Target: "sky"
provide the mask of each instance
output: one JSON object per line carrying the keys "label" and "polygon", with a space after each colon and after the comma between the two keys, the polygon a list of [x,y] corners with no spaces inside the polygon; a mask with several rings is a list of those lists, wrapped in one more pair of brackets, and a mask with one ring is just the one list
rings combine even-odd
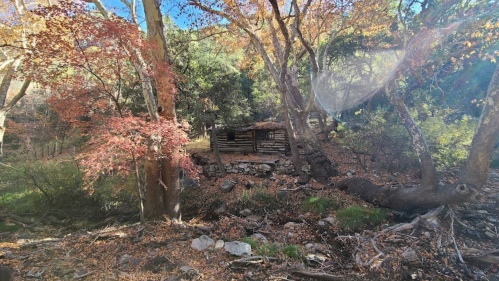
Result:
{"label": "sky", "polygon": [[[189,28],[191,20],[184,14],[180,14],[180,11],[177,4],[184,2],[183,0],[163,0],[162,2],[161,9],[164,15],[170,15],[174,23],[175,23],[181,28]],[[119,0],[102,0],[105,7],[111,11],[119,16],[129,19],[131,18],[129,9]],[[144,13],[141,2],[137,0],[137,18],[140,25],[143,30],[147,30],[145,20]]]}

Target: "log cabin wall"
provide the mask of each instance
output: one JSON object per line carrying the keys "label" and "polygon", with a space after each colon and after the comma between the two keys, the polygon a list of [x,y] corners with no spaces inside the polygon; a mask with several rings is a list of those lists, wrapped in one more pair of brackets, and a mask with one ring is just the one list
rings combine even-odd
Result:
{"label": "log cabin wall", "polygon": [[289,145],[288,144],[288,140],[286,130],[280,129],[276,130],[254,130],[255,134],[256,146],[256,152],[260,153],[277,154],[287,154]]}
{"label": "log cabin wall", "polygon": [[268,154],[282,154],[286,155],[290,152],[289,145],[289,140],[285,129],[277,129],[275,130],[257,130],[235,131],[221,131],[217,132],[217,141],[220,152],[265,153]]}
{"label": "log cabin wall", "polygon": [[253,131],[243,131],[225,132],[221,131],[217,133],[217,139],[218,147],[220,152],[250,152],[248,153],[254,152],[253,137]]}

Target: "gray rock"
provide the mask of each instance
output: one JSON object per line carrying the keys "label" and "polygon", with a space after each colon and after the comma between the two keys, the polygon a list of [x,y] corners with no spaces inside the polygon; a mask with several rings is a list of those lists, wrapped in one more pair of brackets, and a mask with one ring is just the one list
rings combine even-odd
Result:
{"label": "gray rock", "polygon": [[276,194],[279,199],[284,200],[286,199],[288,194],[286,193],[288,192],[284,191],[281,190],[276,193]]}
{"label": "gray rock", "polygon": [[4,266],[0,264],[0,281],[11,281],[13,280],[12,277],[11,269],[8,267]]}
{"label": "gray rock", "polygon": [[250,236],[252,238],[257,240],[262,243],[267,244],[268,244],[268,241],[266,237],[260,233],[254,233],[254,234]]}
{"label": "gray rock", "polygon": [[421,264],[421,262],[416,252],[411,248],[409,248],[402,253],[402,258],[412,265],[416,265]]}
{"label": "gray rock", "polygon": [[204,250],[215,244],[213,240],[209,237],[205,235],[202,235],[202,236],[193,240],[191,244],[191,248],[200,251]]}
{"label": "gray rock", "polygon": [[234,182],[229,180],[225,180],[222,184],[221,187],[222,191],[226,192],[230,192],[234,188],[235,184]]}
{"label": "gray rock", "polygon": [[126,254],[124,255],[120,258],[119,263],[120,265],[125,263],[129,262],[132,257],[131,255]]}
{"label": "gray rock", "polygon": [[348,174],[346,174],[348,178],[352,178],[353,177],[352,173],[348,172],[346,173]]}
{"label": "gray rock", "polygon": [[266,171],[271,171],[272,169],[272,167],[270,165],[266,164],[260,164],[259,167],[259,169],[268,172]]}
{"label": "gray rock", "polygon": [[225,250],[233,255],[240,256],[247,255],[251,255],[251,247],[252,246],[247,243],[238,241],[232,241],[234,242],[229,242],[225,243],[224,248]]}
{"label": "gray rock", "polygon": [[225,243],[223,240],[217,240],[215,244],[214,249],[217,250],[223,248]]}
{"label": "gray rock", "polygon": [[335,219],[332,217],[328,217],[323,220],[329,223],[329,224],[334,225],[335,223]]}
{"label": "gray rock", "polygon": [[245,209],[239,212],[240,215],[245,217],[251,215],[252,213],[253,212],[249,209]]}
{"label": "gray rock", "polygon": [[318,225],[320,226],[324,226],[327,224],[325,222],[321,220],[321,221],[318,222]]}

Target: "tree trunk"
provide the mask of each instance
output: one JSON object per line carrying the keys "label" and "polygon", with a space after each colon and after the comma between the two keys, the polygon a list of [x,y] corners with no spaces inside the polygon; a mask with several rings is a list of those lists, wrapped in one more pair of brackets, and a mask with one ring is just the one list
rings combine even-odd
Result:
{"label": "tree trunk", "polygon": [[[5,92],[0,92],[0,97],[3,101],[0,107],[0,162],[3,157],[3,140],[5,132],[5,124],[6,118],[8,113],[19,100],[26,95],[26,92],[32,80],[25,80],[21,88],[17,94],[12,98],[7,105],[3,106],[5,104],[5,100],[8,89],[8,85],[5,89],[2,87],[2,91],[5,90]],[[4,85],[3,79],[2,81],[2,86]],[[10,80],[8,84],[10,87]]]}
{"label": "tree trunk", "polygon": [[213,143],[213,150],[221,175],[221,177],[225,177],[227,175],[225,169],[223,162],[222,162],[218,146],[217,137],[217,131],[215,125],[215,118],[212,118],[211,123],[212,130],[211,131],[211,140]]}
{"label": "tree trunk", "polygon": [[308,120],[308,114],[301,114],[297,112],[294,112],[296,128],[300,136],[301,143],[304,151],[306,160],[310,164],[311,168],[311,174],[313,178],[322,183],[327,183],[329,177],[338,175],[338,173],[333,167],[333,165],[324,152],[320,143],[317,137],[314,133],[310,127]]}
{"label": "tree trunk", "polygon": [[[167,158],[161,160],[161,180],[166,189],[164,193],[164,198],[166,214],[171,220],[181,220],[180,200],[181,188],[179,181],[179,168],[178,159],[180,151],[180,146],[178,149],[174,149],[172,154],[165,149],[161,149]],[[166,41],[164,35],[164,28],[162,16],[160,9],[160,0],[143,0],[143,6],[146,18],[148,39],[152,41],[156,44],[153,54],[156,65],[153,67],[159,72],[158,64],[168,63]],[[170,85],[169,77],[164,74],[159,76],[159,81],[156,81],[156,85],[161,85],[157,88],[158,104],[157,112],[161,116],[168,120],[176,121],[175,104],[175,100],[173,91],[173,87],[169,89],[161,88]]]}
{"label": "tree trunk", "polygon": [[403,211],[418,211],[433,208],[442,205],[456,204],[466,202],[479,203],[481,199],[481,195],[475,189],[464,184],[457,184],[438,186],[431,190],[419,187],[385,186],[379,186],[375,185],[367,179],[361,178],[354,178],[341,181],[337,186],[340,190],[344,190],[348,193],[355,194],[365,201],[370,202],[382,207],[386,207]]}
{"label": "tree trunk", "polygon": [[280,91],[280,97],[282,105],[283,116],[285,123],[290,144],[290,147],[293,164],[295,168],[295,171],[300,171],[300,169],[302,165],[299,152],[295,134],[295,131],[291,122],[290,117],[289,119],[288,106],[285,97],[285,93],[282,91]]}
{"label": "tree trunk", "polygon": [[466,163],[463,167],[461,174],[461,180],[465,183],[469,184],[479,189],[481,189],[486,182],[492,153],[499,134],[499,67],[498,65],[489,85],[485,102],[472,142]]}
{"label": "tree trunk", "polygon": [[417,153],[422,176],[422,187],[428,190],[435,188],[437,184],[437,180],[436,171],[428,145],[419,127],[415,122],[405,104],[401,98],[387,86],[385,89],[385,93],[390,103],[397,112],[402,123],[410,135],[411,136],[413,145]]}

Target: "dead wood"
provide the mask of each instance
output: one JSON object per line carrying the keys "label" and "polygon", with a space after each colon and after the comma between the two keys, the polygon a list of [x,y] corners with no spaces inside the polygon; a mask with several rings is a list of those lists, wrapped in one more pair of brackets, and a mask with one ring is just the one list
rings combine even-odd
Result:
{"label": "dead wood", "polygon": [[53,243],[62,241],[64,239],[56,238],[54,239],[46,239],[39,241],[37,241],[25,244],[20,245],[20,248],[23,248],[35,246],[43,244]]}
{"label": "dead wood", "polygon": [[231,265],[239,265],[237,266],[245,265],[249,265],[262,263],[266,261],[273,260],[278,260],[277,258],[264,256],[251,256],[253,257],[249,257],[236,260],[230,262]]}
{"label": "dead wood", "polygon": [[350,194],[354,194],[366,201],[380,206],[403,211],[419,211],[434,208],[443,205],[449,205],[467,202],[475,203],[479,203],[482,196],[476,189],[465,184],[453,184],[439,185],[435,187],[431,187],[419,186],[415,187],[389,186],[380,186],[373,184],[370,180],[363,178],[349,178],[338,183],[338,188]]}
{"label": "dead wood", "polygon": [[486,263],[493,264],[498,264],[499,262],[499,255],[493,255],[495,254],[499,254],[499,249],[486,250],[484,251],[472,248],[468,248],[467,250],[466,248],[467,255],[462,255],[463,259],[471,261]]}
{"label": "dead wood", "polygon": [[335,281],[341,281],[346,279],[342,276],[338,275],[332,275],[320,272],[313,272],[300,270],[296,270],[291,272],[294,274],[296,274],[312,278],[320,280]]}

